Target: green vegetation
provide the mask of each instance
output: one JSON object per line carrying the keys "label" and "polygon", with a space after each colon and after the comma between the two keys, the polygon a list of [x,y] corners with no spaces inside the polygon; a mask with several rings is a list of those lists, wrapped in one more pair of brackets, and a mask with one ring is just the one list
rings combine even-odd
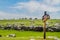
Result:
{"label": "green vegetation", "polygon": [[[30,40],[30,37],[33,37],[37,40],[43,40],[43,38],[36,38],[39,37],[43,37],[43,32],[39,32],[29,31],[22,31],[10,30],[0,30],[0,35],[2,35],[2,38],[1,36],[0,40]],[[19,24],[24,23],[25,26],[30,26],[32,23],[36,26],[40,26],[41,25],[42,27],[43,23],[41,19],[39,20],[40,19],[35,20],[31,21],[33,20],[27,20],[29,19],[25,20],[0,20],[0,25],[4,25],[5,26],[8,24],[14,24],[21,25]],[[59,38],[60,38],[60,32],[48,32],[46,33],[47,37],[50,36],[55,36]],[[60,23],[60,19],[51,19],[53,20],[48,20],[49,24],[49,26],[52,26],[56,23]],[[10,34],[16,34],[16,37],[12,38],[8,37],[5,37]],[[47,40],[53,40],[55,39],[51,39],[47,38]],[[20,38],[23,37],[25,38]]]}
{"label": "green vegetation", "polygon": [[[0,38],[0,40],[33,40],[30,38],[23,38],[17,37],[13,38],[9,38],[3,37],[5,38]],[[43,40],[43,38],[34,38],[34,40]],[[53,40],[55,39],[51,39],[47,38],[46,40]]]}
{"label": "green vegetation", "polygon": [[[31,37],[34,38],[37,40],[41,39],[42,40],[43,38],[39,38],[39,37],[43,37],[43,32],[34,32],[34,31],[16,31],[16,30],[0,30],[0,35],[2,35],[2,37],[0,38],[0,40],[30,40]],[[60,34],[60,32],[47,32],[46,36],[47,35],[47,37],[49,36],[55,36],[60,38],[60,35],[59,34]],[[10,34],[16,34],[16,37],[12,38],[6,36]],[[48,37],[47,40],[53,40],[53,39],[49,39]],[[23,38],[23,37],[25,37]],[[38,37],[38,38],[37,37]]]}
{"label": "green vegetation", "polygon": [[[0,20],[0,25],[4,25],[4,27],[7,23],[10,24],[16,24],[21,25],[19,24],[24,23],[25,26],[29,26],[33,23],[34,26],[43,26],[43,23],[41,19],[39,19],[33,20],[33,21],[28,19],[24,20],[20,19],[21,20]],[[53,19],[46,21],[49,22],[49,26],[52,26],[56,23],[60,23],[60,19]]]}
{"label": "green vegetation", "polygon": [[[16,34],[17,37],[32,37],[30,36],[37,37],[38,36],[43,37],[43,32],[39,32],[29,31],[22,31],[10,30],[0,30],[0,36],[1,34],[4,38],[5,37],[9,34]],[[47,34],[45,35],[50,36],[55,36],[60,38],[60,32],[47,32]]]}

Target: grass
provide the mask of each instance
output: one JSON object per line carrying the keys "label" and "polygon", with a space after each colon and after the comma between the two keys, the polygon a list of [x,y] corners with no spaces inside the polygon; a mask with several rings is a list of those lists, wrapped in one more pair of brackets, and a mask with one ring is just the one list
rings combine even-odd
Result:
{"label": "grass", "polygon": [[[31,20],[0,20],[0,25],[2,25],[6,26],[7,23],[12,24],[16,24],[21,25],[19,24],[24,23],[24,25],[29,26],[31,25]],[[50,26],[52,26],[56,23],[60,23],[60,19],[50,19],[52,20],[48,20]],[[33,20],[33,22],[34,26],[38,26],[39,25],[43,26],[43,23],[41,19],[37,19],[39,20]]]}
{"label": "grass", "polygon": [[[43,40],[43,38],[40,38],[40,37],[43,37],[43,32],[34,32],[34,31],[16,31],[16,30],[0,30],[0,35],[2,35],[2,37],[0,37],[0,40],[30,40],[32,38],[36,40]],[[55,33],[57,33],[57,32],[51,33],[51,32],[47,32],[48,35],[47,36],[56,36]],[[9,35],[9,34],[16,34],[16,37],[7,37],[7,35]],[[52,37],[51,39],[47,38],[47,40],[54,40]],[[50,34],[51,33],[51,34]],[[53,35],[54,34],[54,35]],[[58,37],[58,36],[57,36]],[[59,37],[60,37],[60,36]]]}
{"label": "grass", "polygon": [[[17,37],[32,37],[30,36],[37,37],[38,36],[43,37],[43,32],[39,32],[29,31],[22,31],[10,30],[0,30],[0,36],[1,34],[4,38],[5,37],[9,34],[16,34]],[[49,36],[55,36],[60,38],[60,32],[46,32],[46,35]]]}
{"label": "grass", "polygon": [[[39,37],[43,37],[43,32],[39,32],[31,31],[22,31],[10,30],[0,30],[0,35],[2,35],[2,38],[1,36],[0,40],[30,40],[30,37],[34,37],[35,40],[43,40],[43,38],[36,38]],[[10,24],[15,24],[15,23],[19,25],[22,23],[24,23],[24,25],[29,26],[31,25],[31,20],[0,20],[0,25],[2,25],[6,26],[8,22]],[[60,38],[60,32],[46,32],[46,36],[48,37],[49,36],[55,36],[59,38]],[[52,26],[56,23],[60,23],[60,19],[55,19],[51,20],[48,20],[49,24],[49,26]],[[34,20],[33,24],[36,26],[41,25],[42,27],[43,23],[42,20]],[[12,38],[8,37],[5,37],[10,34],[16,34],[16,37]],[[47,40],[53,40],[55,39],[51,39],[47,38]],[[23,37],[25,38],[20,38]]]}
{"label": "grass", "polygon": [[[43,40],[43,38],[33,38],[35,39],[27,38],[22,38],[18,37],[14,38],[9,38],[3,37],[5,38],[0,38],[0,40]],[[51,39],[47,38],[46,40],[53,40],[55,39]]]}
{"label": "grass", "polygon": [[[0,40],[43,40],[43,38],[36,38],[30,39],[32,38],[25,38],[27,37],[23,38],[17,37],[13,38],[9,38],[3,37],[4,38],[0,38]],[[47,38],[46,40],[55,40],[51,38],[52,39]]]}

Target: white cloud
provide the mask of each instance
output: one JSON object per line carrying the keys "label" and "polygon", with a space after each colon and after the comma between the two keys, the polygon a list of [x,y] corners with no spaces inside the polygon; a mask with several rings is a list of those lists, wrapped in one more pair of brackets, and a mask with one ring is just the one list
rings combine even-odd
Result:
{"label": "white cloud", "polygon": [[[18,17],[27,17],[27,18],[30,18],[30,17],[35,18],[36,16],[37,18],[41,18],[42,15],[41,12],[46,11],[53,13],[53,14],[51,14],[51,18],[59,18],[59,16],[57,16],[58,14],[56,15],[57,12],[60,11],[60,7],[58,6],[58,7],[55,7],[54,5],[58,5],[60,3],[60,0],[43,0],[43,2],[40,3],[40,2],[37,1],[35,0],[30,0],[29,2],[20,2],[11,7],[12,9],[14,9],[14,10],[20,10],[21,11],[22,10],[22,11],[26,9],[27,10],[25,14],[22,13],[22,14],[14,14],[14,15],[18,15]],[[36,13],[40,15],[31,14],[31,15],[30,14],[29,15],[27,13]],[[13,16],[13,17],[16,17],[16,16]],[[24,9],[22,10],[22,9]],[[21,15],[23,15],[21,16]],[[46,4],[45,4],[46,3]],[[48,5],[47,4],[48,4]],[[55,14],[54,13],[55,13]],[[13,14],[12,14],[13,15]],[[55,17],[56,16],[56,17]]]}
{"label": "white cloud", "polygon": [[43,1],[49,5],[56,5],[60,4],[60,0],[45,0]]}
{"label": "white cloud", "polygon": [[[40,3],[36,1],[32,0],[34,1],[31,0],[30,2],[21,2],[17,3],[14,7],[11,8],[21,9],[20,10],[24,8],[26,9],[31,13],[36,12],[36,10],[40,10],[44,11],[55,12],[60,11],[60,7],[52,7],[54,6],[43,4],[45,3]],[[60,2],[59,0],[55,1],[57,0],[45,0],[44,2],[48,3],[49,4],[49,3],[53,4],[58,4],[58,2]],[[51,3],[51,2],[52,2],[53,3]]]}
{"label": "white cloud", "polygon": [[22,14],[11,13],[1,12],[0,10],[0,19],[11,19],[15,18],[16,19],[24,17],[23,18],[26,16],[27,17],[26,15]]}
{"label": "white cloud", "polygon": [[60,4],[60,0],[52,0],[52,4]]}
{"label": "white cloud", "polygon": [[22,13],[18,14],[20,13],[8,13],[1,11],[0,12],[0,20],[3,19],[14,19],[25,18],[40,18],[37,16],[30,16]]}
{"label": "white cloud", "polygon": [[60,19],[60,14],[55,12],[50,14],[51,19]]}

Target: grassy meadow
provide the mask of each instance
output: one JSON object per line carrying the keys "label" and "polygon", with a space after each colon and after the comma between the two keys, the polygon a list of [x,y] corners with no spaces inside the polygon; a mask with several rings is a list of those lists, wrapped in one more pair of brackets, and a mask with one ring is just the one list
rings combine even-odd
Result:
{"label": "grassy meadow", "polygon": [[[35,38],[35,40],[43,40],[43,38],[39,38],[39,37],[43,37],[43,32],[39,32],[29,31],[22,31],[10,30],[0,30],[0,35],[2,35],[2,38],[1,36],[0,40],[30,40],[31,36],[33,38]],[[33,23],[32,20],[0,20],[0,25],[2,25],[6,26],[8,24],[14,24],[21,25],[19,24],[24,23],[25,26],[30,26],[32,22],[34,26],[43,26],[43,23],[41,19],[37,19],[39,20],[33,20]],[[54,36],[60,38],[60,32],[46,32],[46,36],[48,37],[49,36]],[[60,19],[51,19],[53,20],[48,20],[49,24],[49,26],[52,26],[56,23],[60,23]],[[14,38],[10,38],[9,36],[9,38],[5,36],[9,35],[10,34],[16,34],[16,37]],[[47,40],[53,40],[55,39],[51,39],[47,38]],[[22,37],[22,38],[21,39],[21,37]]]}
{"label": "grassy meadow", "polygon": [[[0,40],[30,40],[30,38],[34,38],[36,40],[42,40],[44,39],[39,37],[43,37],[43,32],[39,32],[29,31],[22,31],[10,30],[0,30],[0,35],[2,35],[2,38],[1,36]],[[47,32],[46,35],[47,37],[50,36],[54,36],[60,38],[60,32]],[[17,34],[15,35],[17,36],[12,38],[11,36],[11,38],[6,36],[10,34]],[[52,39],[47,38],[47,39],[48,40],[55,40],[51,38]]]}
{"label": "grassy meadow", "polygon": [[[6,26],[8,24],[15,24],[20,25],[22,23],[26,26],[31,26],[32,23],[34,26],[43,26],[43,23],[41,19],[33,20],[34,21],[27,19],[25,20],[21,19],[19,20],[0,20],[0,25],[2,25]],[[49,24],[49,26],[52,26],[56,23],[60,23],[60,19],[52,19],[47,21]]]}

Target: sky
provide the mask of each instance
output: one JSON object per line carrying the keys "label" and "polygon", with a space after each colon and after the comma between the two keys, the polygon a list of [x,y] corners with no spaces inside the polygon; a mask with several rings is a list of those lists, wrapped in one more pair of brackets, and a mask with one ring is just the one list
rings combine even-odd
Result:
{"label": "sky", "polygon": [[44,11],[47,11],[47,14],[49,14],[51,19],[60,19],[60,0],[0,0],[0,19],[11,19],[16,18],[14,19],[23,18],[37,18],[42,19],[42,17],[44,13]]}

